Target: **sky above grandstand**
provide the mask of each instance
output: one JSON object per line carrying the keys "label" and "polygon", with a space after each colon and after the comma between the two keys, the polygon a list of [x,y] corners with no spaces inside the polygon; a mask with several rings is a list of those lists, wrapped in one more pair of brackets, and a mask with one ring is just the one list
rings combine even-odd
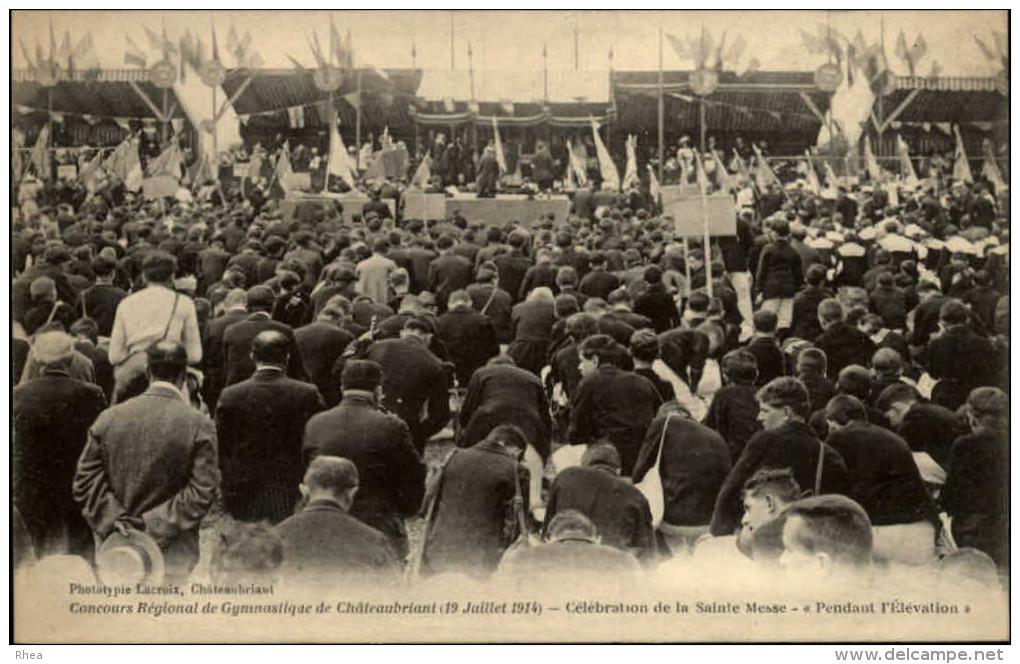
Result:
{"label": "sky above grandstand", "polygon": [[[574,30],[578,33],[578,65],[581,70],[606,70],[609,66],[608,53],[612,47],[614,70],[655,70],[658,62],[658,29],[694,40],[704,27],[717,41],[725,29],[730,43],[740,35],[748,45],[735,69],[740,70],[752,56],[760,60],[762,70],[813,70],[826,61],[825,55],[810,54],[801,39],[801,29],[816,33],[819,25],[828,24],[851,38],[860,29],[868,42],[879,42],[883,29],[890,64],[896,73],[907,74],[907,65],[894,56],[897,37],[902,29],[909,46],[922,34],[929,51],[918,67],[918,74],[929,75],[933,60],[938,62],[943,76],[991,76],[1000,66],[983,56],[974,36],[994,45],[993,31],[1007,32],[1006,11],[801,11],[457,11],[245,11],[14,11],[12,26],[14,68],[26,66],[17,40],[23,40],[32,54],[38,42],[48,51],[50,21],[59,44],[66,29],[75,43],[89,30],[103,68],[124,68],[125,36],[129,36],[144,49],[148,48],[144,26],[161,33],[164,25],[171,40],[190,29],[208,40],[213,22],[222,48],[232,24],[243,35],[247,30],[266,67],[291,68],[288,53],[307,66],[315,64],[308,42],[316,28],[321,43],[328,49],[331,14],[341,35],[350,30],[359,65],[394,68],[450,69],[452,15],[454,68],[466,71],[470,42],[475,70],[541,70],[543,45],[547,47],[549,69],[574,69]],[[665,42],[663,67],[668,70],[691,69],[691,60],[681,60]],[[418,54],[412,61],[412,44]]]}

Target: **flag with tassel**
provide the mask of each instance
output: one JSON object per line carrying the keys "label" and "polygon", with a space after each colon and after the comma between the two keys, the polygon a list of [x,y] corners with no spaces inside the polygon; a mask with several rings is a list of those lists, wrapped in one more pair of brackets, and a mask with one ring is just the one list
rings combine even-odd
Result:
{"label": "flag with tassel", "polygon": [[153,160],[147,165],[146,174],[151,177],[162,175],[169,175],[179,180],[182,178],[184,169],[183,159],[183,155],[179,146],[175,143],[171,143]]}
{"label": "flag with tassel", "polygon": [[655,205],[659,205],[661,194],[661,187],[654,168],[650,163],[647,167],[649,175],[649,191],[654,201]]}
{"label": "flag with tassel", "polygon": [[569,171],[577,188],[588,184],[587,171],[587,152],[583,144],[576,144],[568,140],[569,156]]}

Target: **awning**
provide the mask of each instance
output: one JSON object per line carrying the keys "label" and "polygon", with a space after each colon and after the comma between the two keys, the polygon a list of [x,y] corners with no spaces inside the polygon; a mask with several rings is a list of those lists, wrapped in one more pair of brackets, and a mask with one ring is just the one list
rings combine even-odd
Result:
{"label": "awning", "polygon": [[457,101],[535,103],[539,102],[564,103],[608,103],[610,99],[609,78],[608,71],[549,70],[545,75],[541,70],[515,71],[509,70],[475,70],[472,83],[472,72],[428,69],[423,72],[418,96],[425,101],[450,100]]}

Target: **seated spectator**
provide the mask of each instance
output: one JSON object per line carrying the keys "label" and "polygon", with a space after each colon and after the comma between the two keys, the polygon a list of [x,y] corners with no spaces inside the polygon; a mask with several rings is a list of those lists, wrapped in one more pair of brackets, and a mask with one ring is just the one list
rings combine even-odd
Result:
{"label": "seated spectator", "polygon": [[760,310],[754,314],[752,320],[754,332],[746,350],[755,357],[758,374],[754,386],[760,387],[785,374],[784,357],[776,338],[776,329],[778,317],[774,311]]}
{"label": "seated spectator", "polygon": [[839,453],[820,441],[805,421],[809,407],[807,390],[797,379],[783,376],[774,380],[758,391],[759,417],[763,429],[751,438],[727,477],[716,500],[711,531],[715,536],[731,534],[739,524],[741,508],[740,495],[745,482],[760,468],[791,468],[800,486],[813,489],[817,493],[840,493],[846,490],[846,467]]}
{"label": "seated spectator", "polygon": [[634,365],[634,373],[649,379],[657,389],[662,402],[671,401],[675,399],[673,388],[669,382],[660,378],[653,369],[652,365],[659,357],[659,343],[656,335],[651,329],[638,329],[632,336],[630,342],[631,353]]}
{"label": "seated spectator", "polygon": [[948,466],[948,474],[941,498],[943,504],[952,519],[952,534],[960,547],[973,547],[989,555],[1001,567],[1008,565],[1009,537],[1008,471],[1009,465],[1009,404],[1007,395],[993,386],[974,389],[967,398],[966,410],[971,433],[960,437],[953,443]]}
{"label": "seated spectator", "polygon": [[586,515],[597,527],[603,543],[632,554],[645,564],[651,563],[655,550],[655,540],[648,500],[630,481],[621,477],[620,455],[612,444],[601,442],[589,447],[582,457],[581,465],[567,468],[558,474],[550,489],[545,518],[547,533],[554,517],[562,511],[577,510]]}
{"label": "seated spectator", "polygon": [[747,442],[760,427],[758,420],[759,407],[754,385],[757,374],[757,365],[755,356],[743,349],[728,352],[723,358],[721,365],[723,387],[716,391],[704,421],[706,425],[719,433],[727,443],[733,460],[739,459]]}
{"label": "seated spectator", "polygon": [[754,554],[754,540],[767,526],[774,528],[780,525],[771,526],[786,506],[801,498],[803,493],[790,468],[761,468],[746,481],[743,490],[743,501],[744,511],[740,528],[736,536],[736,546],[749,557]]}
{"label": "seated spectator", "polygon": [[812,411],[814,412],[824,407],[832,397],[836,395],[836,389],[832,382],[826,377],[827,367],[827,358],[824,352],[817,348],[810,347],[804,349],[797,355],[796,364],[796,376],[807,388]]}
{"label": "seated spectator", "polygon": [[784,549],[780,562],[784,569],[795,575],[799,582],[810,584],[844,580],[852,584],[859,579],[860,573],[867,571],[872,563],[873,538],[871,525],[865,510],[851,499],[841,495],[819,495],[802,499],[791,504],[784,510],[782,538]]}
{"label": "seated spectator", "polygon": [[826,440],[843,458],[847,466],[849,488],[846,494],[864,508],[873,524],[874,538],[874,553],[876,560],[921,566],[931,562],[935,555],[935,538],[939,522],[936,512],[906,443],[889,430],[867,423],[865,406],[855,397],[839,394],[827,404],[825,411],[830,433]]}
{"label": "seated spectator", "polygon": [[717,432],[693,420],[675,401],[663,404],[656,418],[649,426],[633,475],[634,483],[639,484],[648,472],[658,472],[663,486],[664,514],[659,530],[674,555],[685,556],[698,538],[708,533],[716,496],[731,467],[730,452],[725,440]]}
{"label": "seated spectator", "polygon": [[843,306],[833,298],[822,302],[819,306],[819,322],[824,332],[815,340],[815,345],[827,354],[827,376],[831,379],[836,379],[844,367],[853,364],[867,366],[876,349],[874,342],[862,332],[845,321]]}
{"label": "seated spectator", "polygon": [[937,405],[926,402],[914,386],[896,383],[886,388],[876,401],[875,410],[882,413],[890,423],[890,428],[897,433],[905,440],[915,456],[922,453],[926,454],[944,469],[948,463],[950,449],[955,439],[965,433],[964,425],[955,413]]}
{"label": "seated spectator", "polygon": [[518,590],[528,590],[534,592],[556,592],[569,588],[576,588],[577,584],[594,583],[607,591],[614,588],[621,592],[633,588],[641,573],[641,566],[631,553],[603,544],[597,526],[579,510],[563,510],[552,518],[546,531],[545,543],[538,546],[522,547],[507,552],[501,561],[495,578],[501,581],[508,581]]}
{"label": "seated spectator", "polygon": [[312,460],[299,487],[304,501],[301,511],[274,527],[284,544],[284,563],[280,577],[298,587],[334,588],[395,582],[399,580],[401,568],[385,536],[348,514],[358,488],[359,475],[354,463],[340,457],[320,456]]}

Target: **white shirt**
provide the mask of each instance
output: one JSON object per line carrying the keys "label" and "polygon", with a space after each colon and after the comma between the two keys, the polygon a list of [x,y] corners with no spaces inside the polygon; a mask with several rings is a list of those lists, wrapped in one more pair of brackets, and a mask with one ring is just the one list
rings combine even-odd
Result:
{"label": "white shirt", "polygon": [[187,296],[181,293],[174,310],[175,292],[163,286],[152,285],[128,296],[118,304],[110,340],[109,357],[112,364],[118,364],[134,353],[142,351],[155,342],[165,339],[181,343],[186,351],[189,364],[195,365],[202,360],[202,348],[194,302]]}

